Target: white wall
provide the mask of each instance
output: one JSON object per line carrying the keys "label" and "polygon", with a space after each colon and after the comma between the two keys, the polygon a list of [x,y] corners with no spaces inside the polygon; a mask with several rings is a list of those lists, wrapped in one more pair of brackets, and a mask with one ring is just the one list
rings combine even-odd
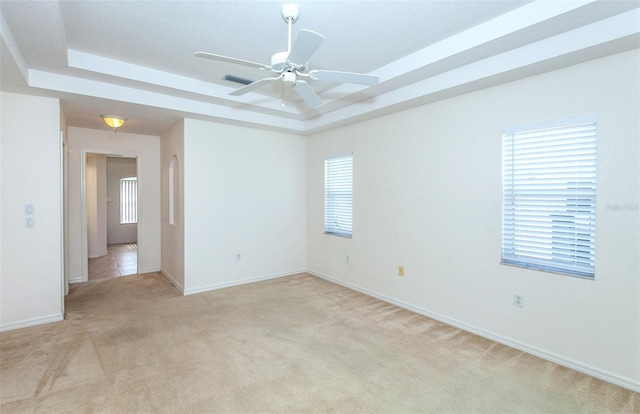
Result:
{"label": "white wall", "polygon": [[[312,136],[308,141],[307,266],[311,272],[377,295],[391,301],[629,387],[640,389],[640,216],[639,210],[640,166],[639,52],[635,50],[376,119]],[[597,242],[595,281],[500,265],[501,237],[501,127],[594,114],[598,115]],[[354,153],[354,239],[323,235],[323,158],[350,152]],[[514,292],[524,295],[524,309],[514,307],[512,303]],[[404,265],[406,277],[397,277],[397,268]]]}
{"label": "white wall", "polygon": [[120,180],[124,178],[136,177],[137,172],[136,159],[125,157],[106,157],[107,169],[107,244],[135,243],[137,239],[137,224],[133,223],[124,224],[120,224]]}
{"label": "white wall", "polygon": [[[1,189],[2,193],[1,208],[0,314],[0,331],[62,320],[63,314],[62,294],[63,290],[61,227],[61,162],[59,101],[55,99],[30,96],[1,92]],[[25,228],[25,203],[35,204],[35,228]]]}
{"label": "white wall", "polygon": [[[184,163],[184,122],[180,122],[161,136],[161,150],[162,196],[161,200],[162,212],[162,271],[165,275],[180,291],[184,292],[184,194],[184,176],[182,172]],[[170,223],[170,201],[173,201],[173,223]],[[173,196],[169,191],[173,189]],[[172,186],[169,181],[173,181]]]}
{"label": "white wall", "polygon": [[82,190],[81,180],[82,150],[92,153],[106,153],[136,155],[138,166],[139,230],[138,249],[139,273],[160,271],[160,248],[161,244],[160,219],[160,138],[156,136],[129,134],[122,132],[115,134],[111,131],[104,131],[73,127],[68,127],[69,143],[69,262],[67,268],[70,281],[77,282],[82,280],[83,265],[82,256],[81,224],[82,220],[81,210]]}
{"label": "white wall", "polygon": [[[293,135],[195,120],[184,119],[184,233],[185,295],[245,282],[301,272],[305,270],[305,138]],[[235,259],[239,252],[240,260]]]}
{"label": "white wall", "polygon": [[88,154],[86,162],[86,174],[87,224],[88,258],[95,258],[107,255],[107,225],[106,208],[107,204],[106,183],[106,158],[104,155]]}

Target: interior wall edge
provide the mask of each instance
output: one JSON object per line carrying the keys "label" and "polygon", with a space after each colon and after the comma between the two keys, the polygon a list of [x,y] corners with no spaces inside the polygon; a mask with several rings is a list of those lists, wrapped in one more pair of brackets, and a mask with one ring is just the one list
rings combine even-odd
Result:
{"label": "interior wall edge", "polygon": [[160,271],[161,274],[170,281],[182,296],[184,296],[184,287],[169,273],[166,269],[162,268]]}
{"label": "interior wall edge", "polygon": [[376,292],[311,269],[305,271],[311,275],[353,290],[369,296],[449,325],[530,354],[560,365],[636,392],[640,392],[640,381],[629,378],[588,365],[564,356],[553,353],[514,339],[477,327],[429,310]]}

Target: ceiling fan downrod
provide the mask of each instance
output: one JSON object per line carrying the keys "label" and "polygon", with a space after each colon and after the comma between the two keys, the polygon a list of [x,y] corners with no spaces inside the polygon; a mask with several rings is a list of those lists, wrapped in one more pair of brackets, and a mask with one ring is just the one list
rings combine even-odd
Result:
{"label": "ceiling fan downrod", "polygon": [[[299,7],[294,4],[284,4],[281,10],[281,14],[288,26],[288,33],[287,54],[286,52],[287,58],[291,51],[292,43],[292,27],[293,23],[295,23],[299,16]],[[285,83],[291,83],[287,76],[287,73],[284,73],[283,81],[281,87],[281,107],[285,108]],[[290,74],[294,76],[294,80],[293,82],[295,85],[295,74]],[[272,62],[274,60],[272,57]]]}
{"label": "ceiling fan downrod", "polygon": [[287,51],[290,52],[292,44],[292,24],[296,22],[299,16],[299,7],[294,4],[284,4],[281,10],[281,14],[283,18],[288,25],[288,47]]}

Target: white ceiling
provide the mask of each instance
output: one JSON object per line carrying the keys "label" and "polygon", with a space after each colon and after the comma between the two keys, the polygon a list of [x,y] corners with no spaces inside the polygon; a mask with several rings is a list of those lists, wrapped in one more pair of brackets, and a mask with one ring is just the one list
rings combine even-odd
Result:
{"label": "white ceiling", "polygon": [[108,112],[129,118],[123,132],[159,135],[182,116],[308,134],[404,109],[429,102],[627,50],[640,47],[640,4],[639,0],[475,1],[351,1],[297,0],[301,15],[293,27],[293,41],[301,28],[319,32],[327,38],[310,62],[310,68],[379,74],[381,83],[372,87],[312,82],[324,104],[310,109],[292,91],[286,90],[284,108],[281,104],[281,87],[269,87],[235,98],[228,94],[241,85],[222,80],[226,73],[254,80],[271,75],[257,69],[193,57],[195,51],[205,51],[268,64],[273,53],[287,50],[287,25],[279,14],[284,1],[1,1],[0,0],[2,47],[2,90],[59,97],[69,125],[105,130],[99,115]]}

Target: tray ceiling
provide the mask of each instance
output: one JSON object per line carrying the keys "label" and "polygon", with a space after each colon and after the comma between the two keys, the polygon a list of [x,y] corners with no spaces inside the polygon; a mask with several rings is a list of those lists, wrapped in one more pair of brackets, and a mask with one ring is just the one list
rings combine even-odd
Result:
{"label": "tray ceiling", "polygon": [[194,51],[205,51],[268,64],[273,53],[287,50],[287,26],[280,15],[281,1],[0,1],[2,45],[2,90],[59,97],[69,126],[103,129],[100,113],[117,113],[130,119],[123,131],[158,135],[184,116],[303,134],[311,133],[386,114],[463,93],[639,47],[640,17],[638,1],[298,1],[301,16],[293,26],[293,40],[301,29],[314,30],[327,38],[310,61],[311,68],[377,74],[381,83],[371,87],[316,81],[312,85],[324,104],[309,109],[294,92],[286,88],[282,107],[282,90],[277,84],[236,98],[228,94],[241,85],[222,80],[226,73],[256,81],[270,74],[257,69],[193,57]]}

